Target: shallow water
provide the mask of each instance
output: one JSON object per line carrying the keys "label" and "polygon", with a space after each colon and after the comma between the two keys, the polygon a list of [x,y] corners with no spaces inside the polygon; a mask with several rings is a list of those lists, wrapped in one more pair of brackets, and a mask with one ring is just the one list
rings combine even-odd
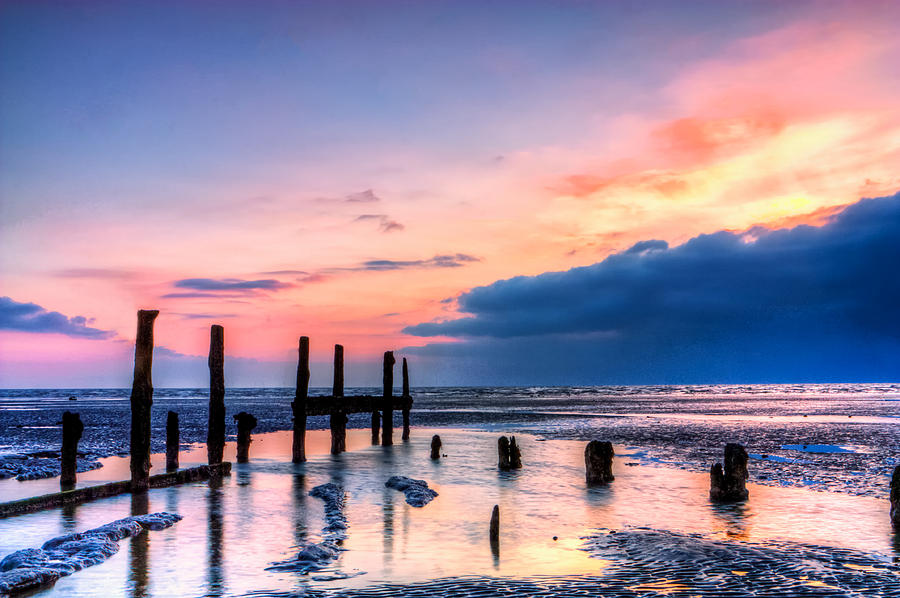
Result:
{"label": "shallow water", "polygon": [[[673,574],[670,561],[661,564],[655,554],[675,547],[690,554],[735,546],[735,572],[756,562],[743,547],[751,546],[785,565],[777,574],[803,589],[848,582],[819,564],[809,570],[810,551],[827,555],[848,551],[853,579],[854,592],[877,591],[887,575],[900,579],[900,571],[890,561],[900,555],[900,545],[890,530],[887,500],[834,493],[752,485],[747,503],[720,507],[707,501],[708,476],[687,471],[635,465],[634,449],[616,445],[615,481],[605,489],[584,487],[583,442],[519,436],[525,467],[517,472],[500,473],[496,467],[496,432],[414,429],[412,441],[387,448],[370,446],[368,431],[349,431],[349,452],[336,457],[327,454],[327,432],[309,432],[311,460],[302,466],[289,463],[290,433],[257,435],[251,448],[251,463],[237,466],[220,487],[199,483],[150,491],[145,497],[120,496],[91,503],[0,520],[0,556],[70,531],[87,529],[127,515],[169,510],[185,516],[175,527],[123,541],[122,550],[107,561],[63,579],[40,595],[96,596],[100,587],[107,596],[217,596],[315,594],[365,592],[369,595],[438,595],[459,592],[471,595],[541,594],[527,584],[550,588],[543,595],[581,595],[606,583],[625,592],[690,593],[691,576],[683,578],[676,589],[664,585]],[[310,488],[330,481],[346,489],[347,537],[345,550],[328,570],[307,575],[265,569],[296,554],[299,545],[321,539],[324,517],[323,502],[308,495]],[[383,485],[392,474],[424,479],[440,495],[422,509],[407,504],[402,493]],[[611,530],[636,538],[608,554],[585,537]],[[492,505],[501,505],[501,538],[499,553],[493,553],[486,533]],[[127,461],[112,458],[103,469],[79,476],[85,484],[92,475],[121,479],[127,476]],[[431,432],[440,433],[447,457],[435,463],[428,458]],[[55,489],[55,480],[15,483],[32,490]],[[183,466],[204,460],[204,450],[182,453]],[[664,584],[644,590],[627,589],[646,582]],[[766,566],[757,564],[751,574],[766,577]],[[324,582],[315,578],[353,576]]]}

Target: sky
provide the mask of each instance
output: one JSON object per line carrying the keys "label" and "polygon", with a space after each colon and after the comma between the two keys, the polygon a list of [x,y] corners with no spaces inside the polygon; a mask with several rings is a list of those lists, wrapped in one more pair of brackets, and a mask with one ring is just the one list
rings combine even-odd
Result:
{"label": "sky", "polygon": [[0,2],[0,387],[125,387],[130,384],[137,309],[158,309],[154,377],[156,386],[206,386],[210,324],[225,326],[226,382],[234,386],[291,386],[295,375],[298,336],[311,337],[312,385],[328,385],[333,344],[345,345],[348,385],[378,385],[383,350],[409,357],[412,385],[733,383],[815,381],[900,381],[900,291],[896,277],[900,241],[900,3],[889,1],[817,2],[371,2]]}

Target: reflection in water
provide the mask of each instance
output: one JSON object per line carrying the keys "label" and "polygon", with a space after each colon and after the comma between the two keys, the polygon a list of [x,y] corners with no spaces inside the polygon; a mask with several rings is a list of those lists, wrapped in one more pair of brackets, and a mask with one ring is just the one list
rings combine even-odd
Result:
{"label": "reflection in water", "polygon": [[76,517],[77,503],[72,503],[68,504],[64,504],[61,509],[61,513],[62,529],[69,533],[77,532],[77,519]]}
{"label": "reflection in water", "polygon": [[384,486],[382,489],[382,504],[383,556],[384,572],[389,576],[392,572],[392,565],[394,547],[393,543],[394,539],[394,499],[397,492]]}
{"label": "reflection in water", "polygon": [[214,477],[209,480],[207,505],[208,513],[208,529],[207,536],[208,540],[207,592],[207,596],[222,596],[225,588],[224,578],[223,555],[224,550],[223,537],[224,530],[223,519],[223,512],[222,479]]}
{"label": "reflection in water", "polygon": [[[129,584],[131,596],[136,598],[147,596],[148,578],[148,555],[150,534],[145,531],[131,538],[130,543],[129,576]],[[145,491],[131,494],[131,516],[149,514],[149,493]]]}
{"label": "reflection in water", "polygon": [[746,500],[734,503],[720,503],[710,502],[710,507],[716,519],[724,524],[724,533],[731,538],[743,540],[749,538],[749,534],[750,524],[752,520],[752,512]]}
{"label": "reflection in water", "polygon": [[307,543],[308,527],[306,497],[307,492],[305,475],[298,471],[294,473],[292,481],[292,495],[294,511],[294,541],[298,549]]}

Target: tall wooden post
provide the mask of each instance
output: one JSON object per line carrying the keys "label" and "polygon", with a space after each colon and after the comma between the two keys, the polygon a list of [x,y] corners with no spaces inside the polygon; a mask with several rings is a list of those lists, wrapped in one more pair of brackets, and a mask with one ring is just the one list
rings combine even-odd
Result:
{"label": "tall wooden post", "polygon": [[249,460],[249,449],[251,441],[251,433],[258,423],[257,419],[251,414],[242,411],[233,417],[237,425],[237,454],[236,458],[238,463],[247,463]]}
{"label": "tall wooden post", "polygon": [[152,382],[153,324],[160,311],[156,310],[139,310],[135,351],[133,386],[130,400],[131,408],[130,463],[132,492],[146,491],[149,486],[151,424],[150,420],[153,391]]}
{"label": "tall wooden post", "polygon": [[496,557],[499,553],[499,530],[500,518],[499,507],[498,505],[494,505],[491,516],[489,528],[489,537],[492,551]]}
{"label": "tall wooden post", "polygon": [[177,471],[179,464],[180,436],[179,425],[179,418],[177,413],[169,410],[167,414],[166,431],[166,472],[172,472]]}
{"label": "tall wooden post", "polygon": [[309,337],[303,336],[299,340],[298,351],[299,355],[296,382],[295,400],[291,404],[293,415],[292,463],[306,462],[305,445],[308,389],[310,376],[309,365]]}
{"label": "tall wooden post", "polygon": [[77,461],[77,448],[83,432],[84,427],[78,414],[65,411],[62,416],[62,437],[61,460],[61,469],[60,484],[61,490],[69,490],[74,488],[76,483]]}
{"label": "tall wooden post", "polygon": [[[334,410],[330,415],[331,441],[331,454],[338,454],[346,450],[346,429],[347,417],[343,410]],[[335,344],[334,351],[334,375],[332,395],[335,399],[341,399],[344,395],[344,371],[343,346],[339,344]]]}
{"label": "tall wooden post", "polygon": [[224,377],[224,328],[219,325],[212,325],[210,331],[210,345],[208,362],[210,377],[210,389],[207,446],[208,461],[210,465],[221,463],[223,458],[225,439],[225,411],[224,396],[225,392]]}
{"label": "tall wooden post", "polygon": [[890,516],[893,527],[900,532],[900,465],[897,465],[893,471],[893,472],[890,484],[890,492],[889,496],[891,508],[890,509]]}
{"label": "tall wooden post", "polygon": [[383,394],[382,417],[381,428],[382,426],[382,446],[389,446],[393,444],[392,434],[393,430],[393,367],[395,363],[395,359],[392,351],[386,351],[384,354],[383,369]]}
{"label": "tall wooden post", "polygon": [[410,410],[409,406],[410,392],[407,360],[404,356],[402,360],[402,396],[405,402],[402,413],[403,419],[402,441],[408,441],[410,437]]}

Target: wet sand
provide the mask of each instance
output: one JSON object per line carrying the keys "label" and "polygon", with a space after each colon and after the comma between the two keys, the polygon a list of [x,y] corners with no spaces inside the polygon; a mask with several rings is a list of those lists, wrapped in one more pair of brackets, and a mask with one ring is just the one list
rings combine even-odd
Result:
{"label": "wet sand", "polygon": [[[707,475],[634,464],[626,447],[616,445],[615,480],[608,488],[585,488],[582,442],[519,436],[525,467],[516,473],[496,471],[496,433],[439,429],[447,459],[429,460],[431,430],[413,429],[413,440],[387,449],[371,446],[367,430],[348,432],[348,453],[332,458],[326,432],[309,432],[310,461],[300,466],[289,463],[289,433],[256,435],[249,464],[235,466],[234,474],[219,487],[201,483],[149,491],[145,510],[177,512],[185,517],[173,528],[124,542],[122,550],[107,561],[68,577],[40,595],[93,596],[100,586],[111,596],[242,596],[331,595],[489,596],[502,595],[569,596],[586,595],[749,595],[891,595],[900,573],[893,561],[900,551],[889,525],[887,500],[802,489],[751,485],[748,502],[726,507],[709,503]],[[122,496],[77,506],[0,520],[0,555],[35,545],[62,533],[89,528],[133,513],[132,497]],[[347,528],[344,549],[327,569],[308,574],[266,569],[295,557],[301,545],[321,540],[325,517],[323,501],[307,495],[314,486],[330,482],[344,487]],[[402,493],[383,485],[392,474],[424,479],[439,495],[421,509],[407,504]],[[501,506],[501,548],[494,554],[488,541],[488,521],[493,503]],[[127,460],[112,458],[104,468],[82,475],[114,477],[127,471]],[[206,453],[200,448],[182,455],[184,465],[202,461]],[[12,483],[35,489],[54,480]],[[234,456],[230,442],[225,457]]]}

